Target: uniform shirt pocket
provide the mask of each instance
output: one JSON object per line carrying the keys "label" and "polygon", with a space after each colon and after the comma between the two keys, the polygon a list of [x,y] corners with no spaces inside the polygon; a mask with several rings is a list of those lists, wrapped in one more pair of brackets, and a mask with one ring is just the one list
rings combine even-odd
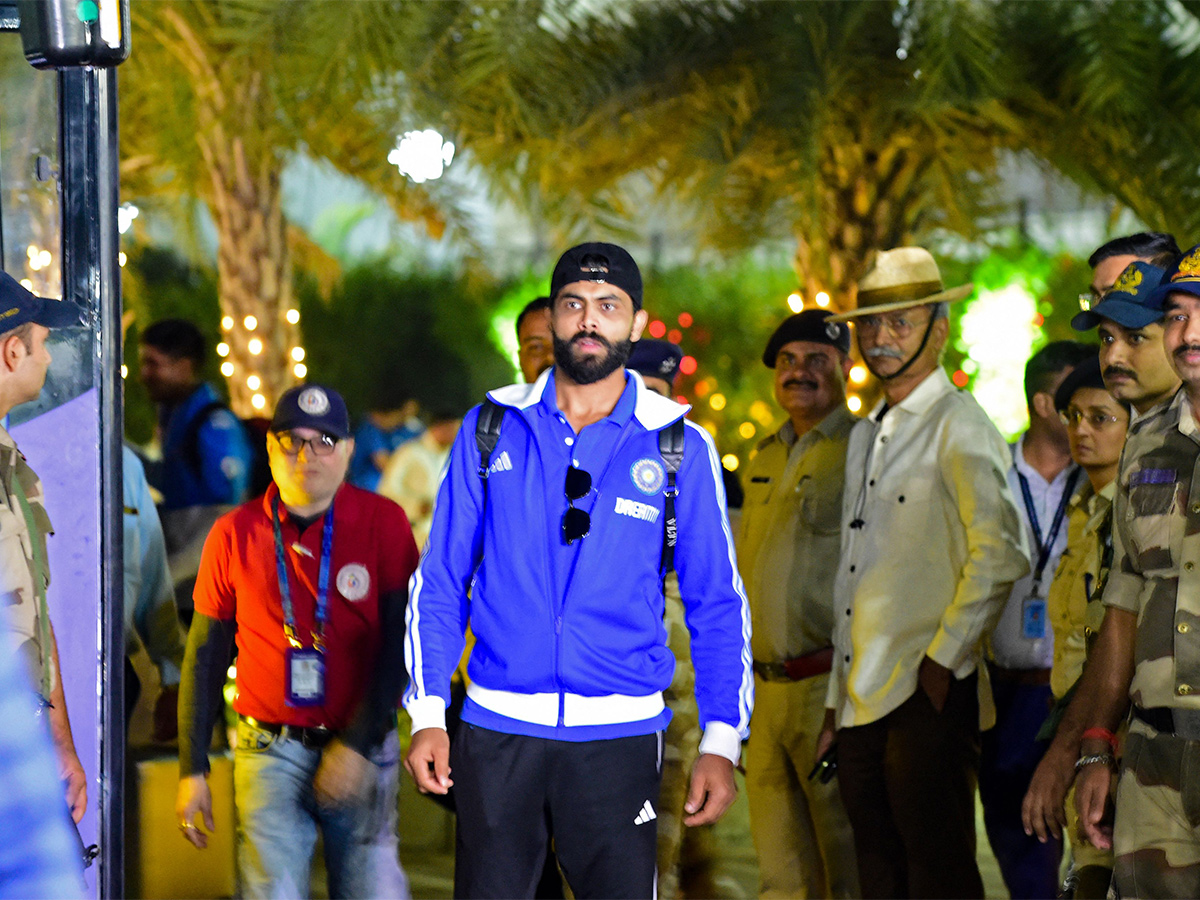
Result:
{"label": "uniform shirt pocket", "polygon": [[811,531],[818,534],[830,534],[839,532],[841,522],[842,502],[841,484],[822,483],[812,478],[804,478],[798,486],[802,519]]}
{"label": "uniform shirt pocket", "polygon": [[1172,483],[1140,483],[1132,485],[1129,492],[1129,504],[1127,514],[1129,533],[1139,566],[1142,571],[1170,568],[1173,564],[1172,548],[1182,536],[1184,521],[1180,499],[1181,484]]}

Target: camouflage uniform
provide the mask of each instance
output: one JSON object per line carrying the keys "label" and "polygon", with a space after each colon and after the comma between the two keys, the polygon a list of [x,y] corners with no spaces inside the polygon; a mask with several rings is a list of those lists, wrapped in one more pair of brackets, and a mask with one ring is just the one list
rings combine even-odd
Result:
{"label": "camouflage uniform", "polygon": [[671,711],[672,717],[664,736],[661,770],[662,775],[658,811],[657,860],[658,876],[658,896],[667,900],[683,896],[680,883],[681,856],[685,841],[690,842],[692,832],[683,825],[683,809],[689,789],[692,769],[699,755],[699,744],[702,735],[694,693],[694,672],[690,655],[690,642],[676,576],[672,572],[665,585],[666,606],[665,625],[668,632],[668,644],[677,661],[672,682],[664,692],[664,700]]}
{"label": "camouflage uniform", "polygon": [[794,682],[782,670],[782,664],[832,647],[835,563],[838,557],[847,443],[855,418],[841,406],[798,440],[791,422],[762,442],[749,464],[738,544],[739,563],[751,607],[756,699],[746,760],[751,826],[760,868],[759,894],[763,897],[849,897],[859,895],[853,835],[835,780],[825,784],[807,779],[816,759],[816,743],[823,725],[829,669]]}
{"label": "camouflage uniform", "polygon": [[20,453],[10,435],[0,427],[0,487],[4,494],[0,507],[0,606],[7,617],[6,628],[14,634],[17,653],[26,661],[33,682],[44,699],[48,699],[59,678],[53,664],[49,614],[46,605],[46,591],[50,576],[47,558],[46,537],[53,532],[45,506],[41,482]]}
{"label": "camouflage uniform", "polygon": [[[1050,685],[1056,700],[1061,700],[1076,683],[1082,672],[1090,636],[1097,632],[1103,617],[1103,607],[1100,598],[1104,579],[1111,562],[1110,537],[1112,505],[1117,485],[1114,479],[1097,494],[1086,479],[1072,499],[1069,513],[1067,544],[1047,595],[1048,615],[1053,630],[1054,656]],[[1113,851],[1097,848],[1079,838],[1079,823],[1072,789],[1065,802],[1073,866],[1076,871],[1093,865],[1111,870],[1113,866]]]}
{"label": "camouflage uniform", "polygon": [[[1103,596],[1103,604],[1138,615],[1130,697],[1135,707],[1124,752],[1116,798],[1114,889],[1119,896],[1200,897],[1200,782],[1196,778],[1200,756],[1200,583],[1194,575],[1200,551],[1200,430],[1182,389],[1170,403],[1132,425],[1120,474],[1114,514],[1114,566]],[[1141,717],[1172,720],[1171,730],[1152,727]]]}

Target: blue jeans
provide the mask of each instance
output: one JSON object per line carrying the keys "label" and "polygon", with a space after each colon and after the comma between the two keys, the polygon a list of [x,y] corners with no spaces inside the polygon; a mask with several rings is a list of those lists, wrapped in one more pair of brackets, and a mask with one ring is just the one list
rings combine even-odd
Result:
{"label": "blue jeans", "polygon": [[399,863],[396,826],[399,767],[398,738],[394,730],[372,758],[377,774],[367,796],[361,803],[337,807],[322,806],[314,797],[312,785],[322,752],[238,722],[234,769],[235,797],[238,823],[237,855],[241,897],[278,899],[310,897],[311,864],[318,827],[323,837],[330,898],[384,898],[406,900],[410,896],[406,877]]}

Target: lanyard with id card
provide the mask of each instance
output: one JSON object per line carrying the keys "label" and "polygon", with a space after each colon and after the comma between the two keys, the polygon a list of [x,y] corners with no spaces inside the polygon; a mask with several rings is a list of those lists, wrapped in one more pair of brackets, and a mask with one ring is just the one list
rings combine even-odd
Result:
{"label": "lanyard with id card", "polygon": [[285,655],[285,700],[290,707],[306,707],[322,705],[325,698],[324,632],[328,614],[328,589],[333,537],[333,504],[324,515],[321,553],[318,580],[317,600],[312,634],[313,646],[307,649],[298,637],[279,514],[279,500],[276,496],[272,501],[273,525],[275,542],[277,573],[284,617],[284,631],[289,645]]}
{"label": "lanyard with id card", "polygon": [[1027,477],[1021,472],[1017,472],[1026,512],[1037,543],[1037,557],[1030,594],[1023,601],[1021,614],[1022,636],[1027,639],[1036,640],[1046,637],[1047,602],[1042,585],[1042,578],[1056,539],[1061,529],[1074,487],[1081,472],[1077,467],[1068,477],[1051,525],[1050,531],[1044,538]]}

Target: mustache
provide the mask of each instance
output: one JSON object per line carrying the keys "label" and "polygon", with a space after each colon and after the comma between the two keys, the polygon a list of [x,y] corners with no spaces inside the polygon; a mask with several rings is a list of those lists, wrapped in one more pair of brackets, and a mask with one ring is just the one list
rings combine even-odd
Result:
{"label": "mustache", "polygon": [[1136,375],[1133,371],[1123,367],[1113,365],[1104,369],[1103,374],[1103,378],[1111,378],[1115,376],[1125,376],[1136,380]]}
{"label": "mustache", "polygon": [[1173,355],[1177,358],[1181,358],[1184,354],[1191,353],[1200,353],[1200,345],[1192,344],[1184,344],[1174,350]]}
{"label": "mustache", "polygon": [[786,380],[783,384],[783,387],[787,388],[794,387],[804,387],[816,390],[819,386],[816,381],[809,379],[793,379],[795,378]]}
{"label": "mustache", "polygon": [[864,356],[871,358],[890,358],[900,360],[904,358],[904,354],[900,351],[896,349],[888,347],[875,347],[863,351]]}
{"label": "mustache", "polygon": [[581,341],[586,339],[595,341],[599,343],[607,350],[611,351],[613,347],[612,343],[602,336],[597,333],[584,331],[580,331],[573,336],[568,342],[569,345],[574,345]]}

